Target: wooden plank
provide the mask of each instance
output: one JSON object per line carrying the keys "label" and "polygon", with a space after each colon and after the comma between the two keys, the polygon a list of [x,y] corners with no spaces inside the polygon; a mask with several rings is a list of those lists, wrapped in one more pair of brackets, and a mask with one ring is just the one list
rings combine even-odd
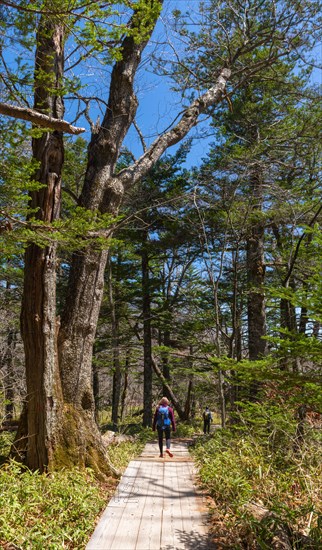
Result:
{"label": "wooden plank", "polygon": [[178,480],[178,463],[168,463],[165,465],[164,494],[162,525],[161,548],[174,548],[180,550],[185,548],[181,537],[183,529],[181,510],[181,499],[185,497],[179,487]]}
{"label": "wooden plank", "polygon": [[136,480],[136,485],[133,489],[133,494],[125,505],[122,516],[112,542],[109,547],[112,550],[132,550],[136,548],[136,543],[141,522],[145,502],[148,492],[148,486],[150,481],[153,464],[152,463],[144,464],[141,463]]}
{"label": "wooden plank", "polygon": [[181,487],[185,494],[185,498],[181,500],[181,510],[183,526],[183,537],[187,548],[198,548],[198,550],[211,550],[215,548],[210,539],[207,524],[207,517],[206,510],[201,497],[197,496],[194,485],[194,470],[193,466],[190,462],[184,470],[184,475],[178,474],[178,479]]}
{"label": "wooden plank", "polygon": [[196,498],[194,486],[194,472],[187,447],[184,442],[173,442],[171,450],[176,456],[159,459],[157,442],[147,444],[141,458],[131,462],[121,480],[118,488],[101,518],[85,550],[178,550],[190,548],[195,548],[199,550],[210,550],[206,524],[200,503]]}
{"label": "wooden plank", "polygon": [[117,532],[126,506],[129,506],[135,508],[135,492],[136,482],[141,463],[138,461],[131,461],[121,479],[117,489],[114,495],[111,499],[100,520],[89,542],[86,547],[86,550],[105,550],[111,547],[114,537]]}
{"label": "wooden plank", "polygon": [[[171,443],[171,451],[174,455],[174,458],[181,458],[183,457],[190,458],[189,452],[186,443],[180,441],[172,440]],[[146,458],[144,457],[153,458],[159,458],[159,448],[157,442],[151,442],[147,443],[142,453],[140,458]],[[165,453],[165,459],[169,459]],[[164,450],[165,452],[165,445]]]}
{"label": "wooden plank", "polygon": [[163,501],[163,489],[164,463],[160,461],[159,463],[154,462],[152,468],[149,486],[149,494],[147,500],[146,498],[144,513],[143,513],[137,540],[135,550],[151,550],[160,549],[160,543],[162,527]]}
{"label": "wooden plank", "polygon": [[178,463],[182,462],[185,463],[189,462],[193,462],[193,459],[191,458],[179,457],[175,457],[171,458],[165,457],[164,459],[146,456],[144,457],[140,457],[141,462],[155,462],[159,463],[162,461],[165,463],[169,462],[174,463]]}

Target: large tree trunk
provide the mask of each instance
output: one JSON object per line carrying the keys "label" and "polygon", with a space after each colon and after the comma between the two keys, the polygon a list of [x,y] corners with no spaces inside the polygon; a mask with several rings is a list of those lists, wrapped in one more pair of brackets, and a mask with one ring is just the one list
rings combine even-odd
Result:
{"label": "large tree trunk", "polygon": [[[64,398],[79,419],[87,432],[84,436],[84,446],[87,438],[93,441],[93,453],[97,455],[95,448],[100,446],[100,439],[94,417],[94,402],[92,388],[92,351],[104,288],[104,275],[108,254],[108,238],[112,233],[112,227],[106,231],[106,250],[101,250],[101,245],[96,247],[94,242],[85,250],[76,252],[72,258],[66,304],[62,315],[58,343],[58,353]],[[115,64],[112,73],[108,106],[102,124],[97,133],[92,135],[88,151],[88,162],[83,189],[80,199],[80,204],[87,209],[116,215],[123,199],[124,187],[122,180],[113,174],[123,140],[134,119],[137,107],[137,101],[133,88],[134,77],[146,42],[137,43],[132,37],[125,37],[122,47],[123,58]]]}
{"label": "large tree trunk", "polygon": [[[41,247],[33,243],[27,248],[25,255],[24,286],[21,317],[21,330],[24,343],[26,370],[27,396],[19,428],[12,452],[26,463],[30,469],[42,471],[62,466],[87,465],[100,472],[109,471],[105,458],[105,452],[96,423],[92,384],[92,350],[103,286],[103,275],[107,254],[94,251],[79,255],[78,264],[86,256],[89,275],[76,269],[72,272],[71,282],[76,288],[85,283],[81,276],[88,277],[93,298],[92,302],[79,300],[77,293],[68,295],[67,309],[74,314],[73,323],[67,328],[77,336],[81,331],[82,337],[73,339],[73,345],[65,345],[65,361],[60,362],[62,354],[57,345],[58,333],[62,342],[59,323],[56,319],[56,243]],[[40,22],[38,33],[35,75],[35,109],[46,112],[53,118],[62,119],[64,110],[61,93],[64,59],[63,55],[64,27],[56,22],[51,23],[44,16]],[[44,132],[41,137],[33,139],[33,155],[39,166],[34,178],[44,186],[31,194],[31,210],[37,209],[36,217],[45,223],[51,223],[60,216],[61,174],[64,156],[63,134],[55,130],[53,133]],[[98,278],[102,285],[97,284],[97,265],[102,266],[98,273]]]}
{"label": "large tree trunk", "polygon": [[10,329],[7,336],[7,344],[5,352],[2,363],[5,369],[6,374],[5,379],[4,385],[5,401],[5,413],[4,418],[5,422],[9,422],[13,419],[14,413],[14,398],[15,394],[14,379],[14,350],[16,342],[16,330]]}
{"label": "large tree trunk", "polygon": [[[21,426],[27,427],[27,432],[21,440],[14,445],[16,449],[24,447],[26,464],[32,469],[42,471],[53,461],[60,435],[62,407],[62,393],[58,370],[56,340],[56,243],[41,247],[33,243],[26,248],[25,257],[24,284],[21,317],[21,328],[25,353],[27,394],[24,412],[26,416],[21,420]],[[51,23],[42,18],[38,30],[35,75],[35,110],[44,111],[52,117],[61,119],[65,110],[59,92],[63,70],[63,51],[64,29],[61,25]],[[63,162],[63,134],[55,130],[53,133],[43,132],[41,137],[32,139],[33,157],[39,164],[34,179],[44,186],[31,194],[31,209],[37,209],[36,217],[45,223],[49,223],[58,218],[60,213],[61,173]],[[43,74],[49,77],[43,82]]]}
{"label": "large tree trunk", "polygon": [[[104,288],[104,275],[108,254],[108,237],[113,233],[111,228],[106,231],[106,250],[101,250],[101,245],[95,247],[95,242],[91,243],[87,249],[74,254],[72,258],[66,303],[61,319],[61,326],[58,339],[58,354],[64,399],[72,412],[75,419],[82,427],[82,441],[80,445],[76,428],[70,434],[71,440],[69,444],[70,448],[82,448],[82,457],[96,469],[104,469],[104,453],[99,432],[95,422],[93,393],[92,388],[92,353],[98,319]],[[132,37],[125,37],[122,49],[123,59],[116,63],[112,72],[108,106],[102,124],[97,133],[92,135],[88,151],[88,163],[80,203],[86,209],[116,215],[123,199],[124,187],[121,179],[114,176],[114,171],[123,140],[134,119],[137,107],[137,101],[133,88],[133,80],[146,42],[136,43]]]}
{"label": "large tree trunk", "polygon": [[143,246],[142,253],[142,297],[143,327],[144,368],[143,395],[144,402],[143,426],[147,427],[151,427],[152,423],[152,346],[151,323],[150,285],[149,280],[149,262],[148,253],[145,246]]}

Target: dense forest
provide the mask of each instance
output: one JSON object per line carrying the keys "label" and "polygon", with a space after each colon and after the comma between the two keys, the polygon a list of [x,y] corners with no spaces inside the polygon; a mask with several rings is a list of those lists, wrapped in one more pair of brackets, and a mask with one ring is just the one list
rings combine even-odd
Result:
{"label": "dense forest", "polygon": [[[224,548],[275,548],[266,529],[278,539],[276,548],[320,548],[322,543],[321,445],[322,305],[322,209],[321,6],[319,2],[266,0],[186,2],[141,0],[114,3],[97,0],[0,0],[0,122],[1,128],[0,187],[0,405],[2,474],[10,462],[13,478],[2,503],[6,503],[22,468],[33,476],[66,470],[72,484],[82,467],[100,482],[115,476],[125,458],[105,446],[104,431],[139,433],[141,438],[150,437],[154,406],[164,394],[175,408],[179,435],[200,433],[202,409],[208,404],[216,416],[216,428],[208,438],[196,437],[193,451],[199,470],[200,482],[209,496],[218,543]],[[82,548],[88,525],[78,540],[48,548]],[[14,541],[13,532],[0,531],[0,543]],[[22,548],[42,547],[25,539]],[[290,546],[281,546],[281,530]],[[87,500],[100,503],[95,492]]]}

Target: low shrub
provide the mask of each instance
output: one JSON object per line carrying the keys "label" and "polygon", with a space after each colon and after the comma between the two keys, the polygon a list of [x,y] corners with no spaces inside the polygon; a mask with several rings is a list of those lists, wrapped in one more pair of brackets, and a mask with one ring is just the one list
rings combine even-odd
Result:
{"label": "low shrub", "polygon": [[9,432],[3,431],[5,432],[0,433],[0,464],[5,461],[10,451],[11,446],[14,439],[14,432]]}
{"label": "low shrub", "polygon": [[196,430],[200,429],[199,425],[195,422],[180,422],[182,421],[176,423],[176,431],[174,435],[175,437],[184,438],[188,438],[193,436],[196,432]]}

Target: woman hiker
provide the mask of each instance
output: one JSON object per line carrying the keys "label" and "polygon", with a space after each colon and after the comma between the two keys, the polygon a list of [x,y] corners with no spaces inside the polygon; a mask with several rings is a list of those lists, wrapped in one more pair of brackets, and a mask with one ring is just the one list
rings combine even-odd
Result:
{"label": "woman hiker", "polygon": [[169,401],[166,397],[162,397],[155,411],[152,428],[154,432],[157,427],[160,454],[160,458],[164,457],[163,452],[163,434],[165,434],[166,444],[166,452],[170,457],[174,457],[170,450],[171,442],[171,425],[174,433],[176,430],[176,426],[175,422],[173,409],[169,405]]}

